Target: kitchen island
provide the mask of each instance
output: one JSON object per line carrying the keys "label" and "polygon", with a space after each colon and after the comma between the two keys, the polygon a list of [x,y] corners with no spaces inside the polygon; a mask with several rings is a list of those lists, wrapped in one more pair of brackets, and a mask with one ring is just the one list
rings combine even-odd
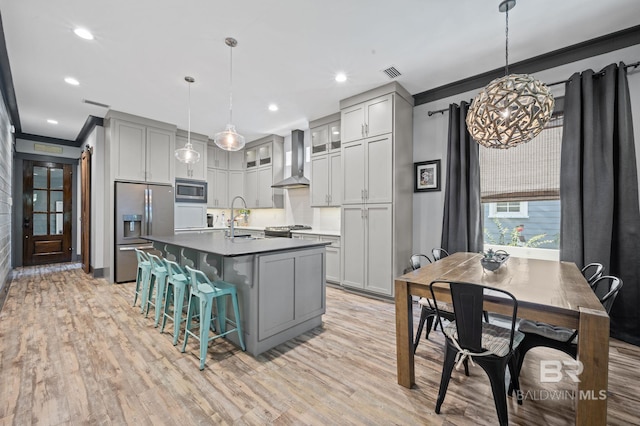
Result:
{"label": "kitchen island", "polygon": [[[247,352],[255,356],[314,328],[322,324],[322,316],[325,312],[326,265],[325,260],[325,247],[328,242],[299,240],[286,238],[256,239],[237,238],[232,240],[215,233],[190,233],[170,236],[144,237],[153,242],[155,248],[162,251],[177,254],[180,263],[180,249],[190,250],[197,269],[201,269],[213,280],[220,279],[235,284],[238,293],[241,320]],[[237,345],[237,336],[232,333],[226,337]]]}

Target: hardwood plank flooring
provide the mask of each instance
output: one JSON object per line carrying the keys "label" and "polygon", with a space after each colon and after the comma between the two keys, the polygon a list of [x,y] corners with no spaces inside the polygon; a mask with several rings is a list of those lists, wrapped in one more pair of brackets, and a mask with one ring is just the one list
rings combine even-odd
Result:
{"label": "hardwood plank flooring", "polygon": [[[198,342],[191,339],[184,354],[173,343],[169,326],[162,335],[153,325],[153,319],[140,314],[139,307],[132,307],[134,283],[115,285],[85,275],[78,264],[60,264],[16,269],[6,302],[0,314],[0,425],[92,425],[229,424],[252,425],[268,424],[353,425],[493,425],[498,423],[488,379],[480,368],[471,366],[470,378],[455,370],[440,415],[434,413],[443,355],[443,337],[440,331],[431,332],[430,341],[421,341],[416,357],[416,387],[409,391],[396,383],[394,304],[329,287],[327,291],[327,310],[322,326],[255,358],[221,339],[210,345],[204,371],[198,371]],[[509,421],[516,425],[573,425],[574,408],[568,393],[560,401],[540,393],[573,391],[573,383],[567,380],[556,383],[539,383],[539,360],[544,359],[570,360],[569,356],[546,349],[535,349],[528,354],[521,375],[522,390],[539,391],[521,406],[508,397]],[[612,339],[610,344],[608,424],[640,424],[640,348]],[[414,308],[416,323],[420,309]]]}

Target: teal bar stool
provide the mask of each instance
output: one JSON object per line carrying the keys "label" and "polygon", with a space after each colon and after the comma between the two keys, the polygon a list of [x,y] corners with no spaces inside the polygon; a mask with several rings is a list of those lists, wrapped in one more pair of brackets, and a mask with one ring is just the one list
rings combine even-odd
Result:
{"label": "teal bar stool", "polygon": [[[166,322],[168,318],[174,322],[173,343],[174,347],[178,341],[180,327],[182,320],[182,315],[186,291],[186,289],[189,284],[189,275],[175,262],[165,258],[164,261],[168,273],[167,282],[167,286],[164,304],[162,325],[161,328],[161,333],[164,332]],[[173,310],[170,312],[170,305],[173,305]]]}
{"label": "teal bar stool", "polygon": [[[190,278],[190,293],[185,332],[185,336],[181,352],[185,352],[189,334],[200,341],[200,370],[204,369],[206,354],[209,342],[233,332],[237,333],[242,351],[246,350],[243,338],[236,289],[234,285],[223,281],[216,281],[212,283],[202,271],[193,269],[189,266],[185,266]],[[191,324],[196,306],[196,298],[199,303],[199,336],[191,331]],[[217,314],[214,319],[217,324],[214,335],[210,337],[213,299],[216,300]],[[231,297],[235,321],[226,316],[226,296]],[[231,324],[233,328],[227,330],[227,323]]]}
{"label": "teal bar stool", "polygon": [[[156,255],[149,253],[148,254],[151,266],[149,285],[146,302],[146,312],[145,316],[148,316],[150,306],[154,306],[154,327],[158,327],[163,304],[168,273],[166,266],[163,260]],[[152,295],[155,288],[155,295],[152,302]]]}
{"label": "teal bar stool", "polygon": [[139,249],[135,248],[135,251],[138,264],[137,269],[136,284],[134,296],[133,306],[135,306],[139,295],[141,298],[141,313],[144,308],[145,298],[145,293],[147,292],[150,276],[151,264],[147,253]]}

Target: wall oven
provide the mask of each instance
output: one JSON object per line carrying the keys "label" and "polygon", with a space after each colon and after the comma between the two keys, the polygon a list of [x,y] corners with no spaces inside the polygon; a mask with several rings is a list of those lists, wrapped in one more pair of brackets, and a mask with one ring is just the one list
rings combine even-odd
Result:
{"label": "wall oven", "polygon": [[175,179],[175,201],[178,202],[201,203],[207,203],[207,182],[205,181],[182,179]]}

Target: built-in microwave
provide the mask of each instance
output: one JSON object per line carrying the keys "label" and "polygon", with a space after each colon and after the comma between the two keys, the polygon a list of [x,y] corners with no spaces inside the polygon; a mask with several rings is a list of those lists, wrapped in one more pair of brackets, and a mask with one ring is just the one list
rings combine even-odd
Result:
{"label": "built-in microwave", "polygon": [[207,203],[207,182],[205,181],[182,179],[175,179],[175,201],[178,202],[203,203]]}

